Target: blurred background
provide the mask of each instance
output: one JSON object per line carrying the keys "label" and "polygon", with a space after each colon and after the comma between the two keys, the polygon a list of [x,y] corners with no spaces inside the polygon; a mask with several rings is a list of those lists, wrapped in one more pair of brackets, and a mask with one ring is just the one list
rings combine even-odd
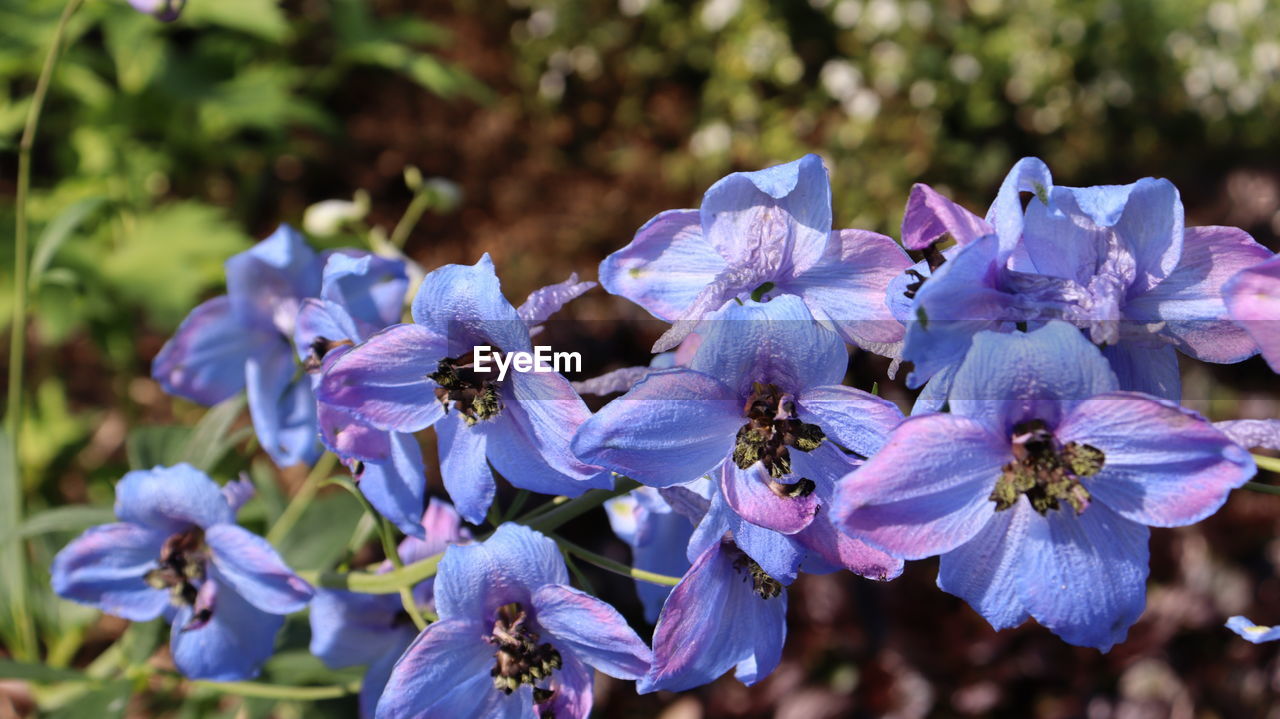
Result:
{"label": "blurred background", "polygon": [[[697,0],[191,0],[177,22],[163,24],[117,0],[91,0],[71,19],[68,47],[52,81],[34,156],[27,420],[19,442],[27,511],[85,502],[109,514],[113,481],[131,465],[145,465],[190,431],[205,410],[165,396],[148,377],[150,361],[183,316],[202,299],[221,291],[223,261],[286,221],[306,229],[318,246],[405,241],[405,252],[427,269],[492,253],[510,300],[575,272],[595,280],[596,265],[657,211],[697,205],[704,188],[729,171],[760,168],[817,151],[831,169],[836,225],[896,234],[911,183],[926,181],[981,215],[1011,162],[1028,154],[1044,158],[1062,185],[1126,183],[1145,175],[1168,177],[1181,189],[1190,224],[1238,225],[1275,250],[1280,227],[1280,10],[1266,0]],[[912,563],[901,579],[883,586],[847,575],[802,578],[791,593],[790,635],[782,667],[754,689],[727,678],[696,692],[636,697],[630,686],[603,678],[597,690],[597,717],[714,717],[1280,717],[1278,645],[1250,646],[1221,627],[1226,616],[1242,612],[1263,623],[1280,623],[1280,497],[1237,492],[1222,513],[1195,527],[1154,532],[1148,609],[1126,642],[1107,655],[1068,646],[1034,624],[997,634],[961,602],[935,589],[936,561]],[[10,332],[16,148],[45,51],[64,4],[58,0],[0,2],[0,330]],[[158,678],[148,693],[110,687],[64,701],[58,717],[350,717],[350,699],[309,704],[242,699],[202,690],[179,694]],[[76,532],[54,525],[29,541],[39,633],[49,667],[90,667],[126,625],[52,598],[45,573],[50,557]],[[660,328],[630,303],[597,290],[569,306],[558,344],[581,344],[588,374],[643,362]],[[1228,368],[1183,364],[1189,404],[1215,419],[1280,416],[1280,383],[1258,359]],[[332,565],[350,549],[334,526],[356,526],[360,507],[342,494],[323,496],[284,554],[301,569]],[[305,654],[306,619],[293,620],[265,679],[287,683],[328,682],[334,675]],[[265,493],[258,519],[269,518],[306,470],[275,471],[265,459],[228,456],[219,464],[224,479],[249,464]],[[883,361],[855,355],[850,381],[906,402],[906,389],[885,382]],[[568,536],[623,561],[628,557],[601,517],[575,525]],[[39,693],[22,682],[0,681],[0,717],[27,715]],[[610,574],[589,573],[597,588],[643,627],[630,587]],[[155,646],[144,630],[129,630],[125,646]]]}

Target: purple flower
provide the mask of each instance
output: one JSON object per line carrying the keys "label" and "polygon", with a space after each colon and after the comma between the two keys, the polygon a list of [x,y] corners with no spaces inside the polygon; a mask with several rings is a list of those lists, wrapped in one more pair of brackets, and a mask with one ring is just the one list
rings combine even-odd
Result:
{"label": "purple flower", "polygon": [[227,293],[200,304],[188,315],[154,360],[151,374],[166,392],[206,406],[216,404],[247,388],[250,411],[259,442],[279,467],[314,462],[322,450],[317,439],[315,402],[309,380],[300,373],[292,342],[297,314],[303,299],[319,293],[323,259],[315,254],[293,228],[283,224],[271,236],[254,247],[226,261]]}
{"label": "purple flower", "polygon": [[[319,384],[321,373],[355,345],[366,339],[377,331],[400,321],[408,283],[403,262],[373,255],[348,251],[331,254],[325,264],[319,297],[304,300],[297,316],[294,341],[300,359],[311,374],[313,388]],[[321,439],[350,468],[360,488],[375,509],[408,535],[423,537],[421,522],[426,481],[421,450],[413,435],[370,428],[348,409],[320,403],[316,411]]]}
{"label": "purple flower", "polygon": [[1242,616],[1233,616],[1226,622],[1225,626],[1247,641],[1256,644],[1273,641],[1280,640],[1280,627],[1257,625],[1247,618]]}
{"label": "purple flower", "polygon": [[364,423],[380,430],[407,433],[435,426],[443,480],[460,514],[470,522],[481,523],[493,497],[495,486],[490,463],[515,486],[541,493],[576,496],[591,488],[612,486],[608,473],[580,462],[569,450],[569,440],[590,412],[565,378],[558,373],[520,370],[516,364],[503,380],[490,362],[488,373],[476,370],[472,353],[482,345],[506,355],[533,350],[529,332],[566,301],[592,285],[572,280],[534,292],[518,311],[503,296],[491,261],[486,253],[475,266],[449,265],[427,274],[411,306],[415,324],[397,325],[375,334],[334,361],[325,371],[317,392],[321,403],[349,411]]}
{"label": "purple flower", "polygon": [[1242,270],[1229,280],[1223,288],[1224,297],[1232,320],[1244,328],[1257,344],[1263,356],[1274,371],[1280,374],[1280,256],[1273,256],[1269,260]]}
{"label": "purple flower", "polygon": [[[367,664],[359,698],[361,717],[371,718],[393,666],[418,633],[397,595],[369,595],[338,590],[318,589],[311,604],[310,619],[312,634],[310,651],[332,669]],[[470,540],[470,534],[461,527],[460,519],[449,503],[432,499],[423,515],[421,525],[425,539],[407,538],[399,545],[399,556],[405,564],[412,563],[443,552],[450,544]],[[434,608],[434,577],[413,587],[413,598],[420,607]],[[390,571],[391,563],[385,560],[378,568],[379,572]]]}
{"label": "purple flower", "polygon": [[860,230],[833,230],[828,173],[817,155],[807,155],[796,161],[755,172],[735,173],[719,180],[705,193],[700,210],[674,210],[661,213],[644,225],[629,245],[603,260],[598,273],[606,290],[636,302],[658,318],[675,324],[654,346],[654,352],[673,348],[703,319],[732,300],[797,295],[816,319],[830,322],[846,341],[887,354],[902,337],[902,328],[885,305],[885,288],[911,261],[889,237]]}
{"label": "purple flower", "polygon": [[1181,526],[1201,520],[1221,507],[1231,489],[1246,482],[1257,470],[1250,455],[1197,414],[1151,396],[1117,391],[1118,381],[1101,352],[1075,328],[1061,321],[1028,333],[980,333],[954,379],[950,402],[952,414],[923,414],[903,421],[880,451],[840,484],[836,520],[852,535],[905,560],[941,555],[938,585],[964,599],[998,629],[1017,625],[1030,616],[1070,643],[1107,649],[1122,639],[1143,610],[1148,563],[1148,526]]}
{"label": "purple flower", "polygon": [[[691,565],[685,554],[693,531],[693,525],[688,518],[675,511],[660,494],[658,490],[642,487],[628,494],[609,500],[605,505],[611,527],[616,535],[632,548],[632,566],[637,569],[673,576],[683,575]],[[656,622],[661,608],[671,591],[671,587],[636,579],[637,593],[642,603],[647,621]]]}
{"label": "purple flower", "polygon": [[190,678],[224,681],[252,678],[272,652],[275,636],[283,623],[283,615],[303,609],[311,598],[313,589],[290,570],[267,542],[234,524],[236,509],[249,494],[241,484],[233,482],[222,489],[205,475],[187,464],[130,472],[117,484],[115,512],[121,522],[92,527],[58,553],[51,568],[53,590],[60,596],[133,621],[149,621],[162,615],[172,624],[171,651],[177,669]]}
{"label": "purple flower", "polygon": [[829,500],[836,479],[849,471],[848,452],[863,457],[873,454],[902,415],[891,402],[840,384],[847,364],[847,352],[839,336],[813,322],[800,298],[784,295],[766,303],[731,304],[699,328],[703,341],[689,367],[654,372],[583,424],[572,444],[578,456],[653,487],[669,487],[712,475],[731,509],[748,522],[791,535],[805,529]]}
{"label": "purple flower", "polygon": [[164,22],[170,22],[177,19],[186,4],[186,0],[129,0],[129,4],[137,11],[151,15]]}
{"label": "purple flower", "polygon": [[[1013,331],[1016,325],[1061,318],[1078,327],[1103,349],[1123,389],[1141,391],[1176,400],[1180,394],[1175,349],[1205,362],[1238,363],[1258,350],[1245,331],[1229,322],[1221,287],[1234,274],[1271,254],[1236,227],[1183,227],[1183,208],[1176,188],[1166,180],[1145,178],[1129,185],[1078,188],[1055,186],[1043,162],[1029,157],[1014,165],[984,221],[936,195],[908,210],[903,236],[915,244],[936,239],[939,229],[960,239],[962,245],[926,278],[911,286],[912,300],[903,356],[916,365],[909,382],[916,387],[930,377],[957,366],[975,333],[984,330]],[[1033,194],[1024,212],[1020,201],[1023,192]],[[889,291],[904,289],[901,278]]]}
{"label": "purple flower", "polygon": [[521,525],[504,524],[485,543],[449,547],[440,565],[435,587],[435,601],[440,620],[427,627],[397,661],[377,707],[377,717],[414,717],[449,719],[472,717],[487,719],[548,716],[564,719],[586,719],[592,706],[592,667],[620,679],[639,679],[649,668],[653,654],[611,605],[568,586],[569,576],[554,541]]}

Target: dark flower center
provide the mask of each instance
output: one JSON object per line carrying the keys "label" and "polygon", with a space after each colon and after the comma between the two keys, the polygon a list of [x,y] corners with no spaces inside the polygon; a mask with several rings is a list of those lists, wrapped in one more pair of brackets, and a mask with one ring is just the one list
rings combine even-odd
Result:
{"label": "dark flower center", "polygon": [[332,340],[322,336],[317,336],[309,346],[309,354],[303,364],[305,370],[312,373],[317,372],[321,369],[324,357],[333,350],[343,346],[350,346],[354,344],[350,339]]}
{"label": "dark flower center", "polygon": [[1070,504],[1077,514],[1082,513],[1089,504],[1090,494],[1079,479],[1096,475],[1104,465],[1105,454],[1093,446],[1069,442],[1064,445],[1059,443],[1043,421],[1038,419],[1020,423],[1013,428],[1012,449],[1016,460],[1005,465],[989,499],[995,502],[997,512],[1009,509],[1016,503],[1020,495],[1026,495],[1035,510],[1043,515],[1050,510],[1059,509],[1062,502]]}
{"label": "dark flower center", "polygon": [[743,581],[750,581],[757,595],[766,600],[778,597],[782,592],[784,587],[779,581],[772,577],[744,552],[736,547],[727,547],[727,550],[736,553],[733,566],[743,577]]}
{"label": "dark flower center", "polygon": [[[144,574],[144,581],[153,588],[170,590],[172,603],[177,606],[195,607],[199,588],[205,578],[209,554],[204,542],[203,530],[198,527],[193,527],[185,531],[171,535],[162,546],[158,561],[159,566]],[[212,608],[201,608],[192,619],[192,625],[208,621]]]}
{"label": "dark flower center", "polygon": [[448,411],[450,404],[461,413],[465,422],[470,426],[481,420],[487,420],[497,416],[501,410],[497,389],[499,383],[473,370],[473,359],[469,356],[455,358],[447,358],[440,361],[436,372],[428,376],[440,386],[435,391],[436,397]]}
{"label": "dark flower center", "polygon": [[[492,634],[485,640],[497,647],[495,654],[495,665],[491,672],[494,688],[510,694],[526,683],[531,686],[550,677],[553,671],[561,668],[562,660],[558,651],[548,643],[539,643],[539,634],[529,625],[528,616],[519,603],[511,603],[498,608]],[[539,703],[550,699],[549,693]]]}
{"label": "dark flower center", "polygon": [[[797,419],[793,400],[774,385],[756,382],[744,406],[744,416],[749,420],[737,433],[733,459],[739,469],[747,469],[757,461],[762,462],[773,481],[785,476],[792,472],[789,447],[804,452],[814,451],[826,438],[819,426],[804,423]],[[770,488],[780,497],[792,498],[806,496],[812,492],[815,485],[810,479],[802,478],[793,484],[770,481]]]}
{"label": "dark flower center", "polygon": [[[950,234],[944,234],[934,243],[925,248],[921,253],[921,259],[927,261],[931,273],[937,270],[946,260],[945,256],[937,248],[937,244],[951,239]],[[916,295],[928,278],[915,269],[910,269],[906,272],[915,280],[905,288],[904,295],[907,299],[914,299]]]}

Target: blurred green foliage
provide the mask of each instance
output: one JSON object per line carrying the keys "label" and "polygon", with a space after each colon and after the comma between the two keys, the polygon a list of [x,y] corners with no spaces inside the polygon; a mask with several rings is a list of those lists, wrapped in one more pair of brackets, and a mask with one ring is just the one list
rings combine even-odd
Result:
{"label": "blurred green foliage", "polygon": [[[526,17],[513,29],[520,83],[553,114],[586,98],[617,95],[611,123],[662,144],[668,181],[701,188],[731,169],[760,167],[817,151],[832,169],[839,225],[895,232],[907,191],[917,181],[941,184],[980,211],[1010,164],[1021,155],[1038,154],[1069,184],[1130,181],[1145,173],[1192,178],[1202,167],[1280,151],[1274,120],[1280,107],[1280,16],[1266,0],[799,0],[792,2],[761,0],[507,0]],[[660,134],[672,104],[693,114],[694,132],[683,139]]]}

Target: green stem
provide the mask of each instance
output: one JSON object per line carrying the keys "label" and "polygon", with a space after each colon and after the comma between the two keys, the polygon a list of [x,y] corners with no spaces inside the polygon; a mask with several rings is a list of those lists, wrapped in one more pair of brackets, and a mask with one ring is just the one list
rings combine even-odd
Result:
{"label": "green stem", "polygon": [[530,527],[545,534],[553,532],[564,524],[581,515],[604,504],[608,500],[627,493],[642,485],[628,477],[616,476],[615,488],[611,490],[595,489],[552,510],[525,523]]}
{"label": "green stem", "polygon": [[[14,275],[5,430],[13,442],[13,466],[16,470],[11,495],[1,500],[10,503],[9,516],[20,521],[23,515],[24,495],[21,473],[20,451],[22,420],[22,396],[26,334],[28,263],[28,228],[26,210],[31,181],[31,157],[46,96],[70,19],[81,4],[83,0],[69,0],[57,23],[37,81],[18,149],[18,171],[15,196]],[[28,607],[27,569],[22,554],[22,543],[13,543],[8,561],[13,563],[7,594],[15,625],[13,653],[19,659],[34,659],[38,650],[35,629]]]}
{"label": "green stem", "polygon": [[343,685],[317,686],[289,686],[246,681],[220,682],[198,680],[190,682],[193,686],[245,697],[305,701],[333,699],[359,693],[360,682],[356,681]]}
{"label": "green stem", "polygon": [[393,246],[402,250],[410,233],[420,220],[425,211],[430,207],[432,200],[431,193],[419,190],[414,197],[391,234],[389,241]]}
{"label": "green stem", "polygon": [[1280,458],[1275,458],[1256,454],[1252,454],[1253,458],[1259,468],[1275,473],[1280,474]]}
{"label": "green stem", "polygon": [[266,539],[273,545],[278,545],[294,527],[316,495],[322,483],[334,469],[337,461],[337,456],[327,451],[310,472],[299,489],[266,535]]}
{"label": "green stem", "polygon": [[1280,495],[1280,486],[1269,485],[1264,483],[1250,481],[1244,484],[1242,488],[1253,491],[1266,494]]}
{"label": "green stem", "polygon": [[578,557],[589,563],[611,572],[643,581],[666,586],[674,586],[681,581],[681,577],[670,576],[633,568],[626,565],[593,552],[560,537],[553,538],[563,551]]}

